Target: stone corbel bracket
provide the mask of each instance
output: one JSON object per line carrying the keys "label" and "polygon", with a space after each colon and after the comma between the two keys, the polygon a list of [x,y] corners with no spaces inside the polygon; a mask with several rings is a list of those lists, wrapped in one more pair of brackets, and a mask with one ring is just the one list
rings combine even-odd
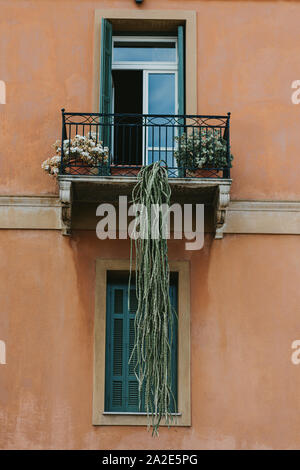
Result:
{"label": "stone corbel bracket", "polygon": [[231,180],[230,182],[223,184],[218,185],[215,198],[215,239],[222,239],[226,223],[227,210],[229,205],[230,199],[230,194]]}
{"label": "stone corbel bracket", "polygon": [[63,235],[71,235],[72,210],[72,201],[73,197],[72,190],[72,181],[59,181],[59,196],[61,204],[61,227]]}

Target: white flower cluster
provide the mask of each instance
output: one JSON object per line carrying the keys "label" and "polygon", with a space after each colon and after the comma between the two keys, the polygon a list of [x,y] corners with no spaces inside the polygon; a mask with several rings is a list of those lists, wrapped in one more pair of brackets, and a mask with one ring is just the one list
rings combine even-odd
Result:
{"label": "white flower cluster", "polygon": [[[180,167],[193,169],[198,168],[204,168],[207,166],[218,168],[223,168],[228,166],[227,157],[227,143],[214,129],[202,128],[189,135],[184,133],[179,137],[174,137],[178,143],[178,146],[174,153],[177,162]],[[231,154],[230,161],[234,158]]]}
{"label": "white flower cluster", "polygon": [[[97,136],[95,132],[90,132],[87,136],[77,135],[73,138],[64,140],[63,145],[63,151],[64,155],[63,159],[63,163],[70,163],[74,164],[78,163],[82,164],[83,163],[90,166],[97,166],[98,164],[105,165],[108,163],[109,155],[109,148],[104,146],[102,142],[97,140]],[[47,159],[41,165],[44,170],[51,175],[56,176],[58,175],[61,162],[61,141],[57,140],[53,145],[56,153],[53,157]]]}

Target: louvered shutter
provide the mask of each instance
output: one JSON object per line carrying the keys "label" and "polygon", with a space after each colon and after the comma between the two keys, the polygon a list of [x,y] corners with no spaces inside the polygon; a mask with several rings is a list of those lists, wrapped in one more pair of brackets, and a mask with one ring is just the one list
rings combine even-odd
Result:
{"label": "louvered shutter", "polygon": [[122,411],[125,406],[125,395],[124,384],[125,380],[124,353],[124,344],[126,339],[125,334],[126,334],[124,326],[126,321],[124,289],[122,287],[108,286],[107,305],[107,310],[106,351],[106,410],[113,411]]}
{"label": "louvered shutter", "polygon": [[[128,308],[128,285],[113,284],[108,286],[107,298],[106,361],[105,406],[106,411],[123,412],[140,412],[144,411],[144,393],[142,392],[141,409],[139,405],[138,382],[134,373],[134,361],[128,364],[129,359],[133,350],[135,334],[134,325],[134,321],[137,305],[137,301],[134,287],[131,288],[130,311]],[[172,389],[176,401],[177,399],[177,321],[173,329],[172,352]],[[177,310],[176,286],[170,286],[170,295],[173,308]],[[173,401],[172,406],[172,411],[176,411]]]}
{"label": "louvered shutter", "polygon": [[[128,380],[127,384],[128,400],[128,411],[139,412],[139,403],[138,382],[135,375],[134,371],[135,367],[136,355],[133,359],[128,365]],[[137,300],[135,290],[135,288],[131,288],[130,293],[130,298],[128,316],[128,343],[127,362],[128,362],[134,347],[135,333],[134,323],[135,315],[137,307]],[[128,296],[128,290],[127,293]]]}

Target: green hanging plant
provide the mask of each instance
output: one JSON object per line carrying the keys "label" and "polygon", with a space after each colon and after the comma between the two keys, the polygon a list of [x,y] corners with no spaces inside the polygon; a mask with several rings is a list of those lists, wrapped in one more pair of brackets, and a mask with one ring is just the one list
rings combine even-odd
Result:
{"label": "green hanging plant", "polygon": [[[171,389],[171,354],[174,317],[175,313],[171,305],[169,290],[170,278],[167,241],[163,234],[163,216],[158,213],[151,215],[151,208],[153,204],[170,204],[171,189],[168,179],[168,172],[164,162],[156,162],[142,168],[138,176],[138,181],[132,192],[133,203],[143,205],[146,209],[146,218],[140,220],[140,232],[144,232],[144,238],[135,238],[135,257],[137,309],[135,319],[135,343],[129,362],[134,362],[135,372],[139,385],[139,402],[141,408],[141,398],[143,389],[146,410],[148,417],[148,428],[152,423],[153,431],[152,435],[158,435],[158,431],[162,418],[169,426],[173,418],[171,411],[171,407],[176,411],[176,401]],[[151,239],[151,226],[157,224],[158,232],[156,239]],[[133,240],[131,246],[130,279],[133,265],[132,255]]]}

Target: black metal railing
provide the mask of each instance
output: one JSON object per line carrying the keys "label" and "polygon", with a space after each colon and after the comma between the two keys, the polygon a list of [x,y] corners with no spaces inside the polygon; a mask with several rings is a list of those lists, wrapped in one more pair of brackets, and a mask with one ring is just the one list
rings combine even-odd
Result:
{"label": "black metal railing", "polygon": [[[136,176],[142,166],[158,160],[164,160],[170,177],[209,177],[230,178],[230,171],[232,158],[230,148],[230,113],[224,116],[170,115],[114,114],[84,113],[67,113],[63,108],[62,113],[62,142],[60,174],[103,176],[115,175],[122,176]],[[89,149],[85,149],[85,145],[90,145]]]}

